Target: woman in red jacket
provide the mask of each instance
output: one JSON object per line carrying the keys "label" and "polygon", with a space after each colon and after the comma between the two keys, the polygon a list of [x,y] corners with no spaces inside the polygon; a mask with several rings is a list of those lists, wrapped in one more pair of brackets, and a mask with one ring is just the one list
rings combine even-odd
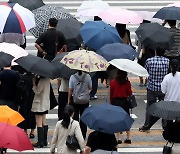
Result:
{"label": "woman in red jacket", "polygon": [[[110,100],[112,105],[119,106],[123,108],[129,115],[129,108],[127,102],[127,97],[132,95],[131,83],[130,82],[128,79],[127,74],[127,72],[120,70],[118,70],[117,73],[116,78],[110,82]],[[130,131],[127,131],[127,137],[124,143],[131,144],[130,133]],[[121,144],[122,143],[120,133],[117,133],[118,143],[119,144]]]}

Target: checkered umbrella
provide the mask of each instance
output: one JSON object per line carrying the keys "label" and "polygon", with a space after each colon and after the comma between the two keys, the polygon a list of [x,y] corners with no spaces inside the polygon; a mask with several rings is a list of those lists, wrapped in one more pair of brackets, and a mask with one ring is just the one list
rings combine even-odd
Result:
{"label": "checkered umbrella", "polygon": [[29,30],[33,35],[37,38],[48,29],[48,23],[49,19],[55,17],[57,19],[62,19],[73,18],[73,16],[69,13],[68,12],[68,11],[61,7],[55,6],[45,5],[41,7],[32,11],[34,13],[35,17],[35,19],[36,27],[33,28]]}
{"label": "checkered umbrella", "polygon": [[166,101],[161,101],[156,103],[155,103],[150,106],[147,111],[147,113],[151,115],[152,116],[158,117],[168,120],[173,120],[180,119],[180,102]]}

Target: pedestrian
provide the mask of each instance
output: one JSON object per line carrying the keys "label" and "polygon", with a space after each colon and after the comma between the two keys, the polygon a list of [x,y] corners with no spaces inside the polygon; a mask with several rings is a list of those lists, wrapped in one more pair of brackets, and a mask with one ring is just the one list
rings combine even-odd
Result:
{"label": "pedestrian", "polygon": [[[180,152],[180,120],[175,120],[174,122],[168,123],[163,132],[163,135],[164,139],[168,141],[169,142],[168,146],[172,146],[172,149],[171,154],[179,154]],[[172,145],[173,143],[173,147]]]}
{"label": "pedestrian", "polygon": [[[127,72],[123,71],[118,69],[117,74],[115,79],[110,82],[110,100],[112,105],[118,106],[122,107],[130,116],[129,108],[127,100],[128,96],[131,96],[132,94],[131,84],[127,76]],[[127,133],[127,137],[124,142],[124,143],[131,144],[130,134],[130,130],[125,132]],[[117,133],[118,143],[119,144],[123,143],[122,142],[120,133]]]}
{"label": "pedestrian", "polygon": [[55,149],[57,146],[57,153],[60,154],[77,154],[77,150],[73,150],[67,147],[66,142],[67,137],[70,133],[70,135],[75,135],[76,138],[80,146],[80,150],[83,151],[84,151],[84,146],[85,148],[84,141],[80,127],[79,122],[75,120],[73,120],[73,116],[75,111],[73,107],[71,105],[67,105],[64,110],[64,115],[62,120],[58,121],[55,127],[51,144],[51,150],[50,148],[51,154],[55,154]]}
{"label": "pedestrian", "polygon": [[[161,83],[163,80],[164,76],[168,73],[169,65],[169,59],[165,58],[164,55],[165,51],[163,48],[159,47],[157,47],[155,51],[155,56],[151,58],[148,58],[145,63],[145,67],[147,70],[149,74],[149,76],[147,82],[147,102],[146,111],[151,104],[155,103],[164,99],[164,95],[161,90]],[[139,128],[139,131],[144,132],[149,132],[150,128],[160,119],[158,117],[154,117],[147,114],[147,111],[146,113],[145,122],[143,126]],[[162,126],[164,127],[166,124],[167,123],[163,120]]]}
{"label": "pedestrian", "polygon": [[178,71],[178,67],[179,63],[178,60],[174,59],[173,58],[170,62],[171,73],[167,74],[164,78],[161,84],[161,89],[164,94],[165,94],[164,100],[167,101],[173,101],[180,102],[180,87],[179,89],[180,85],[180,72]]}
{"label": "pedestrian", "polygon": [[[80,102],[74,102],[74,98],[77,97],[76,93],[74,93],[78,91],[76,89],[80,82],[83,82],[87,89],[84,90],[89,91],[92,89],[92,81],[90,75],[79,70],[78,71],[78,72],[73,75],[71,75],[69,82],[68,99],[68,104],[71,104],[75,109],[75,111],[73,119],[79,121],[80,123],[81,130],[83,135],[84,139],[86,139],[87,126],[81,121],[78,120],[80,120],[79,118],[87,107],[89,107],[90,96],[87,101],[88,102],[84,102],[78,103]],[[84,92],[81,93],[84,94]],[[89,92],[88,95],[89,97]],[[82,89],[84,89],[83,87]],[[81,95],[80,93],[79,95]]]}
{"label": "pedestrian", "polygon": [[65,106],[68,104],[68,92],[69,84],[69,80],[64,78],[60,78],[56,81],[58,81],[58,95],[59,93],[58,98],[58,119],[61,120],[63,119],[63,114]]}
{"label": "pedestrian", "polygon": [[35,45],[35,46],[38,50],[38,55],[39,57],[43,57],[48,60],[51,61],[53,60],[56,55],[59,51],[67,51],[66,41],[64,36],[61,32],[56,30],[56,28],[58,21],[56,18],[50,18],[49,21],[48,30],[45,32],[36,40]]}
{"label": "pedestrian", "polygon": [[40,76],[35,76],[33,79],[33,90],[35,94],[34,97],[31,111],[35,113],[35,117],[36,121],[37,129],[38,142],[32,145],[35,147],[41,148],[45,146],[47,146],[48,142],[47,141],[48,125],[46,123],[46,114],[48,114],[48,110],[50,110],[50,80],[51,79]]}
{"label": "pedestrian", "polygon": [[94,131],[90,133],[88,137],[87,142],[85,149],[85,154],[89,154],[97,150],[103,150],[112,152],[113,151],[117,151],[117,142],[116,138],[114,134],[109,134],[102,132],[98,131]]}
{"label": "pedestrian", "polygon": [[166,20],[165,23],[167,22],[170,27],[170,32],[172,36],[173,34],[174,38],[174,43],[171,48],[170,50],[166,50],[165,53],[165,57],[169,59],[171,61],[173,59],[177,59],[180,64],[180,53],[179,49],[180,43],[180,29],[176,28],[176,20]]}

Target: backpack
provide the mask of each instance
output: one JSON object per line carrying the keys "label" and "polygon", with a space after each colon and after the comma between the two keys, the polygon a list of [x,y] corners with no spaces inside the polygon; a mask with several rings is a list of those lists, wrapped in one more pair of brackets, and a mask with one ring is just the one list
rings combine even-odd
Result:
{"label": "backpack", "polygon": [[85,73],[82,77],[82,80],[79,79],[77,75],[74,75],[75,79],[79,82],[75,85],[73,96],[73,102],[77,104],[84,104],[89,103],[90,99],[89,90],[88,84],[84,82],[86,75]]}

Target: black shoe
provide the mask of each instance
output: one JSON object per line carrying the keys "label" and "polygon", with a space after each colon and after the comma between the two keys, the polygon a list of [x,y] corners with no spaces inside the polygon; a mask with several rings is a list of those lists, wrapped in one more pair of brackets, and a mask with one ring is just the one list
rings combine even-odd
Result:
{"label": "black shoe", "polygon": [[130,139],[126,139],[124,142],[124,143],[131,144],[131,140]]}
{"label": "black shoe", "polygon": [[120,140],[117,141],[118,144],[122,144],[122,141]]}
{"label": "black shoe", "polygon": [[150,132],[150,129],[144,126],[143,126],[139,128],[139,131],[142,132]]}
{"label": "black shoe", "polygon": [[30,133],[29,136],[30,140],[31,139],[35,138],[34,134]]}

